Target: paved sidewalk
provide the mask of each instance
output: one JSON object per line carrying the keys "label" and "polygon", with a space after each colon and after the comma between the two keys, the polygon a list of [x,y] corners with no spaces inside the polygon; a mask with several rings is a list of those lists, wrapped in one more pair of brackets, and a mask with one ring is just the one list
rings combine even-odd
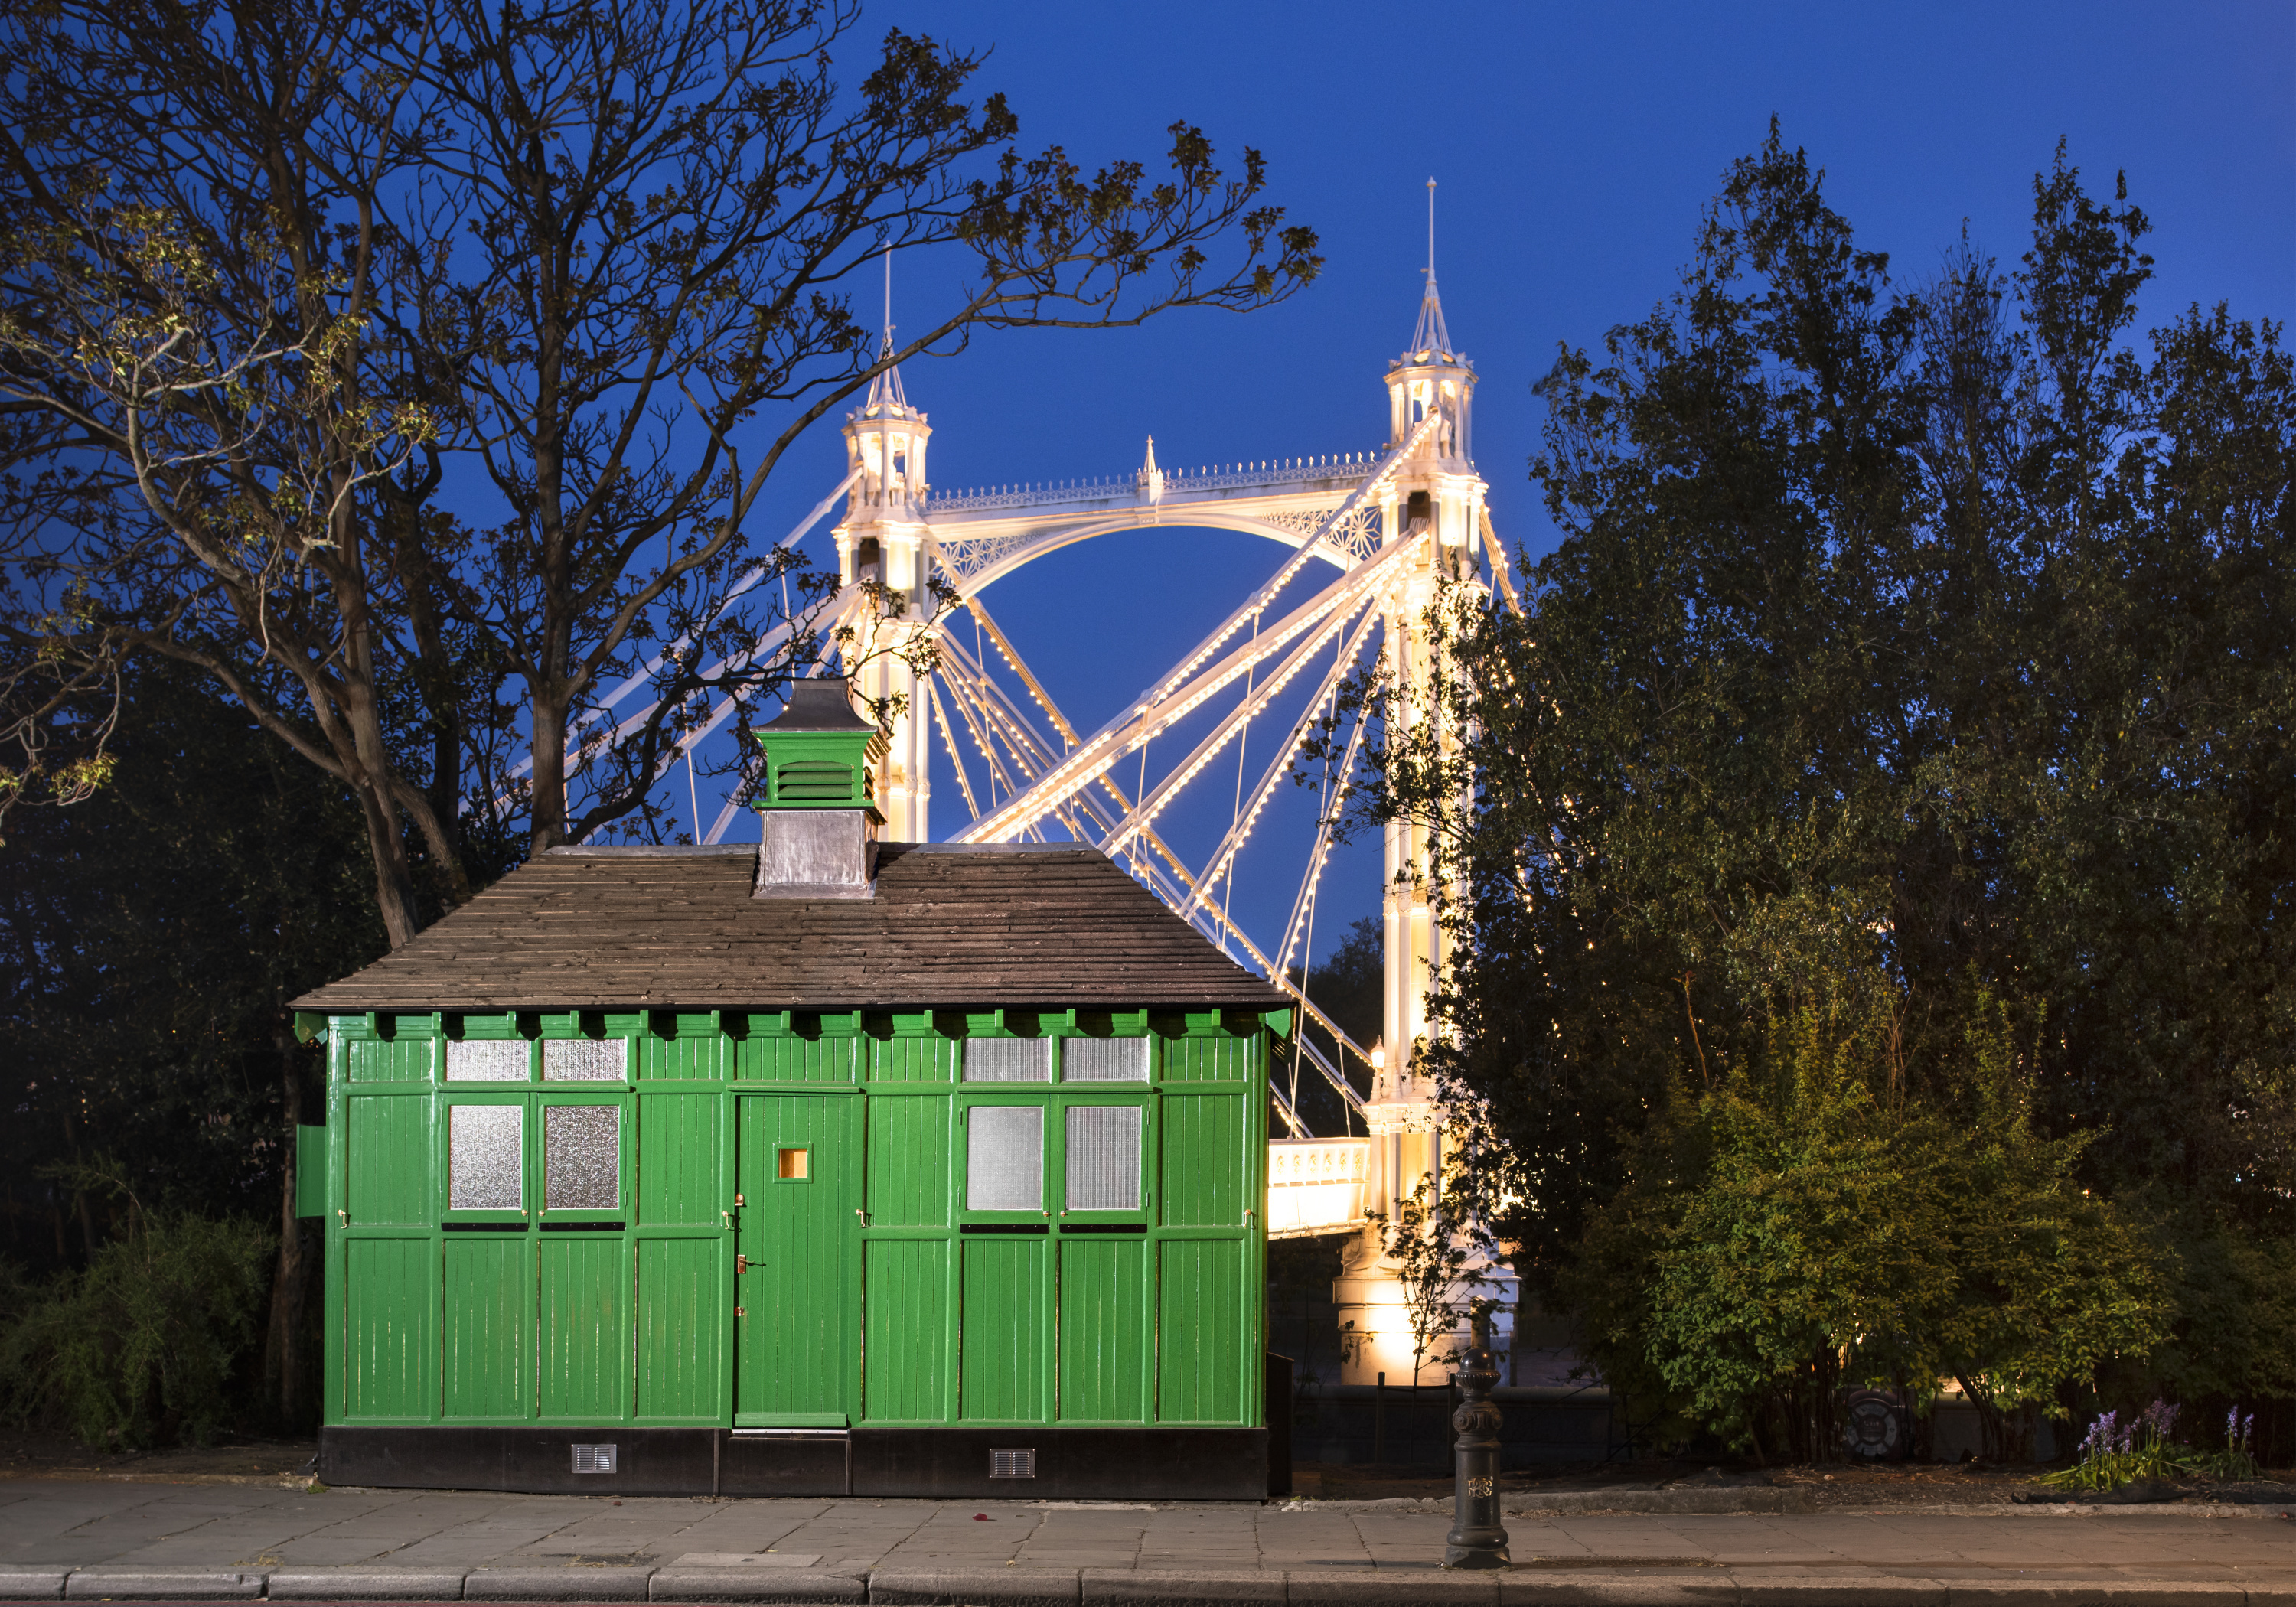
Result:
{"label": "paved sidewalk", "polygon": [[1510,1515],[1515,1567],[1497,1577],[1439,1570],[1447,1513],[1424,1503],[1144,1504],[594,1497],[347,1489],[306,1492],[245,1486],[22,1481],[0,1485],[0,1599],[795,1601],[1013,1603],[1664,1603],[1947,1607],[1957,1603],[2202,1603],[2296,1607],[2296,1523],[2265,1507],[2046,1507],[1729,1514]]}

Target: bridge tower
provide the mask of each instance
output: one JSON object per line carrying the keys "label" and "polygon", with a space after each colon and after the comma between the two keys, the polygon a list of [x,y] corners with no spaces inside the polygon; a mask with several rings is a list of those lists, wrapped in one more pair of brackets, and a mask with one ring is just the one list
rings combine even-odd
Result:
{"label": "bridge tower", "polygon": [[[921,683],[911,659],[916,637],[929,627],[926,454],[931,432],[926,414],[908,405],[898,367],[889,367],[873,381],[863,406],[848,415],[842,430],[854,478],[844,518],[832,530],[842,584],[873,583],[884,588],[882,607],[859,611],[859,632],[845,650],[845,669],[865,697],[890,701],[896,711],[876,796],[889,841],[930,841],[930,734]],[[882,353],[893,351],[889,254]]]}
{"label": "bridge tower", "polygon": [[[1434,720],[1446,750],[1458,740],[1429,688],[1431,647],[1426,616],[1444,585],[1486,592],[1475,562],[1488,488],[1471,459],[1474,366],[1449,339],[1434,271],[1431,178],[1429,255],[1419,315],[1409,348],[1390,363],[1387,377],[1392,442],[1406,442],[1432,418],[1382,488],[1383,545],[1426,537],[1393,594],[1383,626],[1391,669],[1390,728]],[[1414,1049],[1427,1030],[1427,996],[1447,963],[1429,827],[1399,820],[1384,828],[1383,1035],[1364,1114],[1373,1142],[1365,1207],[1390,1221],[1423,1180],[1442,1177],[1444,1114],[1434,1082],[1415,1065]],[[1413,1382],[1414,1342],[1398,1267],[1374,1226],[1349,1242],[1333,1294],[1344,1340],[1341,1382]],[[1461,1315],[1473,1294],[1505,1301],[1496,1340],[1503,1351],[1509,1341],[1515,1280],[1500,1264],[1471,1267],[1485,1282],[1454,1291],[1453,1305]],[[1451,1345],[1447,1334],[1421,1358],[1420,1377],[1439,1379]]]}

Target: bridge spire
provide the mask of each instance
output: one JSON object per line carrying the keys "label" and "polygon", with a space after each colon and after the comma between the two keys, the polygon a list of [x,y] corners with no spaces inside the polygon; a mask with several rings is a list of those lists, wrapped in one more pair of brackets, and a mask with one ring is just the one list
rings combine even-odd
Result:
{"label": "bridge spire", "polygon": [[[922,417],[909,408],[898,366],[890,365],[873,380],[863,410],[865,416],[886,418]],[[895,327],[891,314],[890,235],[888,232],[880,235],[883,265],[883,309],[879,361],[885,362],[895,351],[893,334]]]}
{"label": "bridge spire", "polygon": [[1448,361],[1454,354],[1441,307],[1434,264],[1434,207],[1437,182],[1431,176],[1425,184],[1428,193],[1427,241],[1427,265],[1423,271],[1424,283],[1420,310],[1408,357],[1415,362]]}

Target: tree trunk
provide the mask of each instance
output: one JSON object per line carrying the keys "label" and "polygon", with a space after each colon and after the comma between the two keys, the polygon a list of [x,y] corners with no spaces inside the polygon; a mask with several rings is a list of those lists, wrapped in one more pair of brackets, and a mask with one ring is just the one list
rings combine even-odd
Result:
{"label": "tree trunk", "polygon": [[297,1128],[299,1121],[300,1078],[294,1041],[283,1013],[275,1021],[274,1037],[281,1068],[283,1100],[282,1123],[284,1135],[279,1249],[271,1298],[264,1365],[265,1388],[282,1429],[291,1432],[305,1423],[303,1356],[299,1342],[308,1272],[297,1209],[298,1161]]}

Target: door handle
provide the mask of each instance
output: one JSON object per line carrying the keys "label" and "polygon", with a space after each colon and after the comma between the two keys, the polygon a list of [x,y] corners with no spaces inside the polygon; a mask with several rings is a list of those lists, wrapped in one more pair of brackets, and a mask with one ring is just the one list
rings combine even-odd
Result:
{"label": "door handle", "polygon": [[737,1253],[737,1262],[736,1268],[737,1275],[746,1274],[750,1269],[750,1258],[745,1254]]}

